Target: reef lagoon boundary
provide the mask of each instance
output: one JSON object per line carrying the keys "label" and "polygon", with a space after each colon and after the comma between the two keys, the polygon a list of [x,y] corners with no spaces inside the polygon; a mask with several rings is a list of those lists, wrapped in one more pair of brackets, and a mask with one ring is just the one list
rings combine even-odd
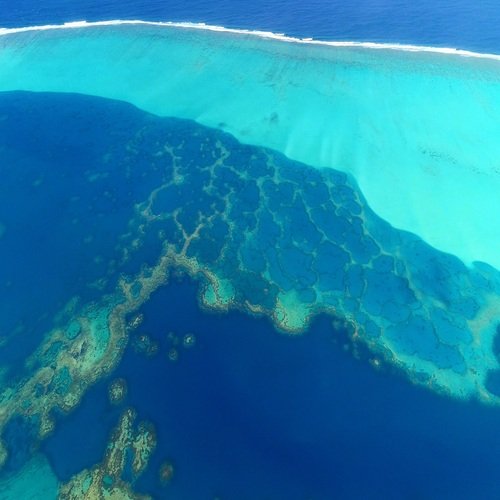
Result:
{"label": "reef lagoon boundary", "polygon": [[144,25],[203,30],[261,37],[262,38],[278,40],[291,43],[301,43],[334,47],[351,47],[384,50],[396,50],[412,52],[424,52],[495,60],[500,61],[500,54],[485,53],[450,47],[439,47],[409,44],[351,41],[335,41],[319,40],[309,37],[302,38],[289,36],[285,34],[267,31],[231,28],[203,23],[164,21],[126,20],[117,19],[104,21],[73,21],[60,24],[53,24],[12,28],[0,28],[0,36],[31,31],[42,31],[56,29],[70,29],[100,26],[139,25]]}

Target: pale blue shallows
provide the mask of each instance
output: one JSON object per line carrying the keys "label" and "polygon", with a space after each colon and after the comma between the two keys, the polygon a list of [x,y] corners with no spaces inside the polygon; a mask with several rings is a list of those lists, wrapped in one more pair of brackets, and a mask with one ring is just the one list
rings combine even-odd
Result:
{"label": "pale blue shallows", "polygon": [[468,264],[478,259],[500,269],[500,223],[497,215],[500,211],[500,143],[496,138],[500,136],[500,61],[434,53],[327,47],[267,40],[257,37],[167,27],[121,26],[12,34],[2,38],[0,89],[75,92],[120,99],[159,115],[190,118],[213,127],[222,127],[243,142],[274,148],[297,160],[319,167],[332,167],[353,174],[372,209],[395,227],[413,232],[435,247],[455,255]]}

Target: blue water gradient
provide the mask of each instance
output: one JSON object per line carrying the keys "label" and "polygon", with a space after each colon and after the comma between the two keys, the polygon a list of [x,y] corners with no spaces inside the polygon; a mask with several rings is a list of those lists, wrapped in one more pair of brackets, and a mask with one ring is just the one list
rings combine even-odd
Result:
{"label": "blue water gradient", "polygon": [[[179,275],[140,308],[145,320],[131,340],[117,369],[93,386],[69,416],[54,408],[55,431],[40,444],[35,432],[39,421],[13,417],[1,437],[11,452],[0,478],[0,500],[20,499],[2,483],[5,476],[22,469],[38,449],[50,460],[40,469],[51,482],[61,482],[101,461],[111,432],[124,409],[130,406],[155,425],[158,441],[147,471],[134,482],[133,489],[159,498],[286,499],[444,499],[498,499],[500,458],[500,408],[448,399],[408,383],[393,367],[385,365],[374,371],[372,354],[352,339],[352,334],[326,316],[315,318],[306,336],[289,337],[278,334],[268,319],[236,312],[210,314],[200,308],[199,283]],[[22,366],[22,360],[43,342],[43,333],[68,319],[68,300],[78,295],[80,305],[112,291],[120,274],[135,274],[141,262],[153,265],[161,247],[153,230],[145,235],[132,260],[120,260],[134,204],[144,200],[158,178],[146,174],[153,161],[147,153],[131,155],[137,163],[125,175],[120,169],[128,160],[127,154],[114,149],[109,163],[109,143],[125,143],[144,116],[128,107],[121,120],[105,121],[120,113],[95,114],[98,104],[89,116],[83,112],[72,117],[80,125],[79,134],[55,119],[50,107],[36,117],[25,115],[15,129],[17,136],[9,136],[9,126],[2,127],[2,143],[18,145],[17,151],[0,150],[0,260],[10,264],[0,268],[1,360],[10,370],[0,373],[2,383],[25,376],[34,366]],[[495,1],[421,1],[297,1],[152,2],[122,1],[0,0],[0,26],[22,26],[78,20],[135,19],[191,21],[329,39],[410,43],[500,53],[500,9]],[[108,400],[109,383],[118,376],[127,380],[128,396],[122,404],[114,407]],[[162,486],[157,473],[165,459],[173,463],[175,472],[171,483]],[[499,371],[490,372],[487,389],[500,396]],[[185,349],[181,340],[186,333],[195,334],[195,346]],[[21,95],[4,114],[14,114],[23,108]],[[157,353],[149,352],[141,335],[146,332]],[[53,367],[57,352],[39,360]],[[248,254],[242,259],[258,267],[258,257]],[[493,350],[500,358],[500,326]],[[58,136],[65,147],[46,150],[46,143],[58,144]],[[72,107],[76,96],[57,96]],[[174,346],[180,358],[172,362],[168,356]],[[40,483],[37,499],[48,499]],[[66,305],[66,316],[56,315]],[[56,390],[68,390],[63,381]],[[98,177],[103,170],[112,178]],[[211,251],[207,245],[199,253]]]}
{"label": "blue water gradient", "polygon": [[[66,416],[55,406],[51,412],[56,429],[41,444],[35,434],[44,405],[43,392],[65,396],[72,387],[57,347],[46,335],[51,348],[24,369],[30,373],[43,364],[56,373],[48,386],[38,385],[31,395],[34,411],[22,403],[15,410],[26,418],[13,417],[6,425],[2,438],[10,454],[2,474],[21,471],[39,444],[59,482],[67,482],[74,474],[101,461],[108,438],[125,406],[134,406],[140,418],[154,423],[158,443],[147,470],[134,483],[134,489],[161,498],[284,498],[444,498],[495,498],[500,440],[500,410],[471,401],[467,403],[444,398],[407,383],[388,363],[376,372],[367,361],[379,366],[362,341],[371,342],[338,323],[334,329],[331,316],[317,317],[307,335],[291,337],[278,334],[268,319],[231,311],[219,315],[200,310],[199,283],[174,274],[169,285],[160,287],[137,311],[145,316],[140,328],[130,332],[130,343],[118,367],[90,389],[73,412]],[[51,202],[63,208],[58,231],[47,233],[47,242],[73,257],[85,231],[64,232],[76,214],[82,213],[78,226],[106,232],[101,248],[112,277],[121,272],[133,275],[144,262],[153,265],[161,249],[157,242],[163,233],[177,248],[183,245],[183,237],[171,220],[172,210],[189,233],[202,212],[212,217],[214,223],[205,225],[189,250],[206,268],[228,273],[236,288],[234,307],[247,303],[271,308],[279,287],[299,287],[301,300],[309,301],[312,290],[301,285],[312,267],[299,263],[306,254],[325,267],[319,275],[328,277],[333,256],[345,253],[329,242],[334,254],[314,255],[317,229],[308,220],[306,205],[328,205],[328,185],[342,216],[318,218],[317,226],[328,227],[328,220],[345,221],[363,205],[344,175],[331,170],[320,172],[264,149],[240,145],[230,135],[183,120],[156,118],[123,103],[87,96],[14,92],[2,94],[2,151],[9,151],[11,162],[3,166],[3,173],[21,205],[36,209],[37,198],[24,193],[25,185],[33,189],[29,166],[48,177],[53,170]],[[377,241],[404,255],[405,240],[420,248],[417,261],[427,255],[436,263],[454,264],[454,278],[465,284],[471,271],[409,235],[390,228],[363,206]],[[273,238],[271,248],[280,253],[281,264],[273,266],[276,282],[266,287],[258,273],[262,259],[243,242],[250,226],[257,241]],[[398,282],[395,298],[406,300],[411,284],[393,275],[416,259],[411,252],[395,267],[392,257],[373,259],[373,266],[384,275],[387,284]],[[406,344],[431,353],[438,374],[444,348],[420,334],[401,339],[401,351]],[[76,290],[95,277],[93,254],[82,253],[72,273]],[[108,384],[118,376],[126,379],[129,394],[119,408],[107,401]],[[351,266],[359,271],[372,258],[363,254],[372,248],[365,236],[346,245],[363,264]],[[26,154],[51,162],[23,167],[24,176],[8,176],[8,167]],[[32,271],[32,286],[50,297],[58,297],[57,283]],[[168,459],[176,469],[171,483],[162,487],[158,477],[160,465]],[[82,359],[74,350],[84,333],[76,333],[65,354],[71,367]],[[138,228],[142,241],[121,265],[112,263],[136,237]],[[65,258],[46,261],[54,277],[66,275]],[[463,292],[450,278],[448,288],[443,281],[429,296]],[[371,308],[391,287],[380,287],[363,299]],[[9,261],[12,267],[37,266],[38,254],[31,259]],[[31,210],[32,221],[50,221],[51,214]],[[426,290],[437,283],[422,275],[415,283]],[[13,214],[4,236],[16,243]],[[70,186],[78,182],[87,187],[76,200]],[[475,314],[460,299],[455,314]],[[195,345],[185,348],[183,340],[188,333],[195,334]],[[289,238],[302,238],[296,252],[290,252]],[[231,230],[216,222],[221,215],[231,218]],[[264,186],[267,194],[261,201],[254,177]],[[4,349],[24,343],[14,334]],[[33,331],[28,337],[34,345],[44,339]],[[463,334],[444,325],[441,334]],[[40,306],[35,302],[25,304],[27,314]],[[99,292],[92,288],[87,300],[98,300]],[[144,213],[163,215],[145,223]],[[92,126],[97,117],[107,134]],[[222,245],[230,241],[223,258],[218,257]],[[216,152],[224,159],[211,168]],[[100,215],[106,198],[109,202],[105,217]],[[355,273],[348,273],[351,295]],[[177,160],[158,154],[167,149]],[[339,244],[343,232],[330,236]],[[283,235],[273,218],[287,228]],[[179,355],[177,361],[170,361],[172,349]],[[304,202],[290,204],[298,185],[296,199]],[[316,207],[311,214],[329,213]],[[156,195],[144,203],[151,189]],[[366,285],[373,284],[373,268]],[[476,286],[485,283],[476,275]],[[74,314],[86,315],[86,307]]]}
{"label": "blue water gradient", "polygon": [[[105,154],[109,154],[110,141],[128,139],[134,115],[123,116],[120,125],[110,122],[111,115],[103,110],[90,114],[77,111],[63,119],[79,121],[79,133],[61,129],[61,118],[49,103],[37,109],[26,106],[26,98],[19,94],[18,98],[2,100],[2,110],[5,116],[14,113],[18,116],[15,127],[9,127],[4,120],[0,126],[2,150],[0,196],[0,220],[5,228],[0,247],[0,261],[10,264],[0,267],[0,312],[4,341],[11,336],[22,335],[24,342],[4,342],[1,353],[3,364],[20,367],[23,360],[38,344],[43,333],[53,325],[55,315],[73,299],[84,301],[94,300],[116,288],[119,252],[116,248],[120,234],[125,233],[132,208],[126,205],[126,200],[142,200],[152,188],[151,177],[140,172],[123,183],[115,183],[121,161],[105,162]],[[70,95],[60,95],[69,107],[75,99]],[[95,125],[95,119],[109,132],[105,136]],[[65,144],[60,150],[50,144]],[[109,171],[103,176],[103,163]],[[116,205],[117,198],[123,201]]]}
{"label": "blue water gradient", "polygon": [[124,0],[119,2],[114,0],[80,0],[76,2],[61,0],[49,0],[41,3],[36,0],[0,0],[0,27],[14,27],[81,20],[134,19],[203,22],[229,27],[267,30],[297,36],[329,40],[350,40],[407,43],[445,47],[455,47],[485,52],[500,52],[500,9],[496,0],[484,0],[480,2],[445,0],[437,2],[430,0],[415,1],[409,0],[364,0],[353,2],[342,0],[316,0],[305,2],[298,0],[258,0],[251,2],[243,0],[220,1],[198,0],[158,0],[150,1]]}

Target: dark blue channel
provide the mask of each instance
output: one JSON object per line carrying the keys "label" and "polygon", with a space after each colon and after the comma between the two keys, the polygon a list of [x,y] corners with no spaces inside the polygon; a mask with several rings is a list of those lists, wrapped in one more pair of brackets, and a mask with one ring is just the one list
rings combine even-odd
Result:
{"label": "dark blue channel", "polygon": [[[137,409],[139,419],[151,420],[156,426],[159,444],[147,470],[135,485],[136,490],[153,494],[155,498],[293,499],[370,498],[399,499],[498,498],[498,469],[500,465],[500,410],[471,402],[465,403],[443,398],[411,385],[405,380],[385,370],[376,371],[364,360],[356,360],[345,347],[349,345],[341,332],[334,332],[327,317],[317,318],[308,334],[293,338],[277,333],[266,319],[253,317],[237,312],[221,315],[203,313],[197,304],[197,283],[182,279],[158,290],[143,309],[145,320],[140,330],[159,342],[159,353],[152,357],[137,353],[132,342],[114,376],[124,377],[128,381],[129,395],[126,403]],[[104,432],[99,430],[100,439],[95,438],[96,428],[111,430],[116,411],[104,408],[104,384],[92,390],[79,408],[44,445],[59,478],[66,480],[104,452]],[[196,333],[196,344],[190,349],[180,348],[177,362],[168,361],[169,331],[181,337],[187,333]],[[161,485],[157,477],[160,463],[171,460],[175,468],[174,480],[166,486]]]}

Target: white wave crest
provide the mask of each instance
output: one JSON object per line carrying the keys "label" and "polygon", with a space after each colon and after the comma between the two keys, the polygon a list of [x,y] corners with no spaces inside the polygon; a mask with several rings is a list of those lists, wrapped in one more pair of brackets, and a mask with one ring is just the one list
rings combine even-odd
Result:
{"label": "white wave crest", "polygon": [[182,22],[169,22],[134,20],[109,20],[92,22],[83,21],[67,22],[63,24],[55,24],[14,28],[0,28],[0,36],[8,35],[25,32],[64,29],[89,28],[99,26],[134,25],[145,25],[175,28],[196,29],[217,32],[223,32],[242,35],[247,35],[286,42],[329,46],[334,47],[348,47],[385,50],[393,50],[415,52],[425,52],[493,60],[500,61],[500,54],[482,53],[462,49],[404,44],[349,41],[324,41],[311,38],[300,38],[288,36],[284,34],[266,31],[230,28],[202,23]]}

